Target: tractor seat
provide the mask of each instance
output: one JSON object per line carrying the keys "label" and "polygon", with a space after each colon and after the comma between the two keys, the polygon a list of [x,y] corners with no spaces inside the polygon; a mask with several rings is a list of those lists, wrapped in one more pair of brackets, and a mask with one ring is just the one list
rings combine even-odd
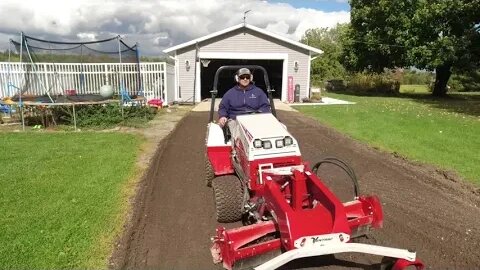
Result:
{"label": "tractor seat", "polygon": [[224,125],[223,128],[222,127],[225,143],[226,145],[229,140],[230,142],[231,137],[231,133],[229,127],[228,129],[228,125]]}

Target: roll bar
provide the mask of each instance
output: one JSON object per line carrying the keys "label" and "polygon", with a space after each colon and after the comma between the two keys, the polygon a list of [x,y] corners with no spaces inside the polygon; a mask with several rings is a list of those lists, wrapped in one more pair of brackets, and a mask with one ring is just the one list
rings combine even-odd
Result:
{"label": "roll bar", "polygon": [[265,68],[261,66],[257,65],[228,65],[218,68],[215,74],[214,79],[213,90],[210,91],[212,97],[211,100],[210,114],[209,118],[209,122],[213,122],[213,118],[215,103],[215,98],[218,93],[218,81],[219,75],[222,71],[227,70],[237,70],[241,68],[247,68],[251,70],[260,70],[263,72],[263,76],[265,83],[267,89],[266,89],[270,104],[272,113],[276,118],[276,112],[273,100],[272,94],[275,90],[271,88],[267,72]]}

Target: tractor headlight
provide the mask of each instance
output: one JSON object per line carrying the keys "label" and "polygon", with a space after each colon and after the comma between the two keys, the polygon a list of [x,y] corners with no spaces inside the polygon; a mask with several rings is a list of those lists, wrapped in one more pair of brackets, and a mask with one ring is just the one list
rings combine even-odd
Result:
{"label": "tractor headlight", "polygon": [[276,148],[280,148],[284,147],[284,141],[283,139],[279,139],[275,141],[276,143]]}
{"label": "tractor headlight", "polygon": [[255,139],[253,142],[253,146],[256,148],[261,148],[262,146],[262,141],[259,139]]}
{"label": "tractor headlight", "polygon": [[263,148],[266,149],[270,149],[272,148],[272,144],[271,141],[263,141]]}
{"label": "tractor headlight", "polygon": [[287,135],[284,139],[284,145],[287,146],[291,145],[293,144],[293,140],[292,137],[288,136]]}

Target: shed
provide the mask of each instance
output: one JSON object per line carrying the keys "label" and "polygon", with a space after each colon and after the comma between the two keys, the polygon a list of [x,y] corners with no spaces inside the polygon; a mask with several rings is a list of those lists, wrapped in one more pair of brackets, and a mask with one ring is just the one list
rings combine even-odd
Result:
{"label": "shed", "polygon": [[[261,65],[267,70],[271,87],[275,89],[274,98],[287,102],[294,102],[294,89],[299,88],[300,95],[296,97],[300,100],[310,95],[310,72],[311,60],[323,53],[321,50],[281,36],[251,25],[242,23],[208,35],[169,48],[162,51],[175,60],[175,101],[188,102],[198,102],[211,96],[210,92],[213,88],[213,81],[216,70],[223,65]],[[217,88],[219,92],[217,96],[222,97],[225,92],[234,85],[234,71],[229,74],[225,73],[221,74]],[[253,71],[255,85],[265,90],[262,74],[258,71]],[[173,101],[171,97],[169,101]]]}

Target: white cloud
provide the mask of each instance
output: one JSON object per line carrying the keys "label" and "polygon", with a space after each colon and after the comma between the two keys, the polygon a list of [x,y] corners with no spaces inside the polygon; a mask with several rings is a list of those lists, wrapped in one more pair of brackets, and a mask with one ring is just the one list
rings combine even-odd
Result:
{"label": "white cloud", "polygon": [[[126,0],[122,1],[106,0],[65,0],[61,1],[47,0],[1,0],[0,5],[0,37],[7,37],[17,39],[20,31],[32,36],[55,40],[78,40],[95,38],[99,39],[108,38],[119,34],[124,37],[127,43],[132,44],[138,42],[142,49],[142,54],[159,55],[163,49],[215,32],[242,22],[244,10],[252,10],[247,15],[247,23],[298,41],[308,28],[329,27],[349,21],[349,12],[325,12],[318,10],[301,8],[297,9],[288,4],[267,2],[258,0],[246,0],[239,2],[220,0],[179,1],[175,0],[138,1]],[[0,50],[6,49],[4,44],[8,44],[8,38],[4,42],[0,39]]]}

